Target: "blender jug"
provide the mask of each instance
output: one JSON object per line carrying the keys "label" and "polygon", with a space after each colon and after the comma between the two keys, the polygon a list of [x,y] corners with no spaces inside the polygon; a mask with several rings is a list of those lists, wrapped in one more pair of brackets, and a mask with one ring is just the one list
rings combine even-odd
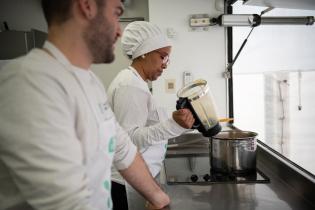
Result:
{"label": "blender jug", "polygon": [[215,108],[215,105],[212,99],[211,93],[207,84],[207,81],[199,79],[201,80],[196,80],[188,84],[182,88],[177,92],[178,100],[177,99],[176,109],[188,108],[192,113],[195,119],[194,124],[192,128],[196,129],[205,136],[209,137],[213,136],[217,134],[221,131],[221,127],[219,123]]}

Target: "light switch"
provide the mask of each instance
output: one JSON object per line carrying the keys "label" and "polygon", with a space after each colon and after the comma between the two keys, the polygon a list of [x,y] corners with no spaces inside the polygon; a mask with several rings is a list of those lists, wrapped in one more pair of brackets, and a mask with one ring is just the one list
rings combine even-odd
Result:
{"label": "light switch", "polygon": [[191,72],[187,71],[183,72],[183,86],[184,86],[193,81],[193,76]]}

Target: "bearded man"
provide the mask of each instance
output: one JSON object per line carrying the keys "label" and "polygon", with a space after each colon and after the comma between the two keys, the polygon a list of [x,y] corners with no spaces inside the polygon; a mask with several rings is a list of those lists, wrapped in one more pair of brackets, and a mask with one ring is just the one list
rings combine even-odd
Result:
{"label": "bearded man", "polygon": [[3,67],[0,74],[0,209],[21,210],[43,209],[60,210],[107,210],[112,209],[111,191],[111,168],[112,162],[125,179],[136,189],[156,208],[161,208],[169,204],[169,197],[159,188],[150,174],[143,160],[125,132],[121,128],[117,122],[108,102],[104,87],[90,69],[91,63],[111,63],[114,59],[113,51],[115,42],[121,34],[119,18],[124,11],[120,0],[42,0],[43,11],[48,24],[48,38],[42,49],[34,49],[25,56],[19,58]]}

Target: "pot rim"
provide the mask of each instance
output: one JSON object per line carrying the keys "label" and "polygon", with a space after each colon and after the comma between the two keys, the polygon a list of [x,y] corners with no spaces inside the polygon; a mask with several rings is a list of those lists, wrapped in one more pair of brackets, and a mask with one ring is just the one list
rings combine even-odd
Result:
{"label": "pot rim", "polygon": [[[211,138],[211,139],[226,140],[247,140],[252,139],[257,137],[259,135],[255,132],[249,131],[233,130],[230,130],[226,131],[222,131],[216,135],[212,137]],[[224,135],[226,136],[220,136],[225,134],[227,133],[235,133],[231,137]],[[238,134],[246,135],[247,136],[243,136],[237,137],[237,133]]]}

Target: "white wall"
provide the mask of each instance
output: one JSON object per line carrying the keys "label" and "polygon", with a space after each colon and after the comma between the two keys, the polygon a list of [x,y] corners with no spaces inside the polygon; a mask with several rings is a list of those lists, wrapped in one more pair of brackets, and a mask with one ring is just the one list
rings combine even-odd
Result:
{"label": "white wall", "polygon": [[194,79],[202,78],[208,81],[216,102],[218,109],[218,113],[220,117],[226,116],[226,92],[225,79],[221,76],[225,68],[225,29],[217,26],[210,27],[208,31],[200,31],[196,32],[190,30],[188,25],[189,15],[196,14],[208,14],[212,17],[218,17],[222,12],[215,9],[215,0],[149,0],[149,11],[150,21],[157,24],[164,30],[170,28],[174,30],[177,35],[172,39],[173,45],[171,56],[171,62],[169,66],[158,80],[154,81],[152,85],[153,89],[153,94],[160,105],[166,107],[170,114],[175,108],[177,98],[175,93],[165,93],[165,79],[176,79],[176,92],[182,85],[182,75],[184,71],[190,71],[193,75]]}

